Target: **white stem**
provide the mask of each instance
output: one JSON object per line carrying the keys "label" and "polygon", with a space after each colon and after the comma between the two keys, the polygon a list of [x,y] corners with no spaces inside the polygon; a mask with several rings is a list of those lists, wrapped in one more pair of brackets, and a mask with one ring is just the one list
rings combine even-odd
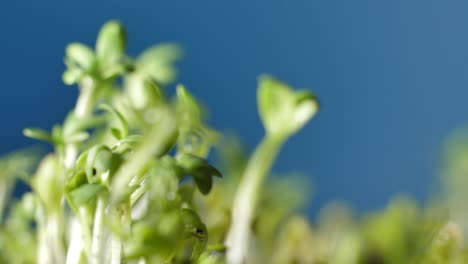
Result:
{"label": "white stem", "polygon": [[70,240],[66,262],[66,264],[78,264],[82,263],[82,253],[84,250],[84,243],[82,226],[81,225],[76,217],[73,217],[70,221],[70,231],[71,235]]}
{"label": "white stem", "polygon": [[[92,113],[95,94],[95,89],[96,85],[94,80],[90,77],[87,77],[82,80],[79,87],[80,91],[74,111],[75,118],[83,119],[87,117]],[[71,264],[80,263],[81,256],[84,249],[83,240],[83,235],[75,232],[74,231],[75,235],[72,235],[67,253],[67,264]],[[78,155],[78,149],[76,144],[69,144],[65,146],[65,151],[64,164],[66,169],[69,170],[73,169],[76,159]],[[88,226],[83,226],[79,230],[83,231]],[[72,217],[71,220],[76,220],[76,217]]]}
{"label": "white stem", "polygon": [[93,227],[93,232],[91,246],[91,257],[90,264],[100,264],[105,263],[105,253],[104,255],[105,247],[105,243],[107,238],[105,230],[104,221],[105,211],[106,207],[105,202],[102,198],[98,198],[97,200],[95,213]]}
{"label": "white stem", "polygon": [[[80,93],[78,97],[77,102],[74,109],[74,113],[75,117],[79,119],[83,119],[87,117],[92,113],[94,101],[95,93],[95,87],[96,85],[94,80],[90,77],[85,77],[80,84]],[[75,144],[70,144],[65,147],[65,154],[64,163],[66,168],[69,169],[73,168],[76,159],[78,154],[78,150]]]}
{"label": "white stem", "polygon": [[75,145],[76,144],[70,144],[65,147],[65,151],[64,164],[67,169],[70,169],[74,167],[75,161],[77,157],[78,153],[78,151]]}
{"label": "white stem", "polygon": [[248,251],[251,232],[250,228],[263,182],[269,172],[278,152],[284,140],[280,138],[271,137],[267,135],[257,148],[248,163],[236,193],[233,205],[231,220],[231,226],[225,241],[227,248],[227,262],[230,264],[238,264],[245,263],[248,255]]}
{"label": "white stem", "polygon": [[110,260],[106,263],[115,264],[120,264],[121,262],[122,246],[122,242],[120,238],[115,234],[112,234],[111,237],[111,255]]}
{"label": "white stem", "polygon": [[52,257],[50,253],[50,248],[48,243],[47,232],[47,231],[44,226],[45,223],[40,220],[39,219],[38,226],[38,237],[37,258],[37,263],[40,264],[46,264],[53,263],[52,261]]}
{"label": "white stem", "polygon": [[54,258],[55,261],[52,263],[64,263],[66,258],[64,244],[62,243],[63,235],[62,230],[63,232],[63,224],[59,216],[53,215],[47,222],[47,226],[49,238],[48,244],[52,246]]}
{"label": "white stem", "polygon": [[93,109],[92,108],[94,101],[95,80],[90,77],[86,77],[81,81],[80,86],[80,94],[77,100],[76,107],[75,105],[74,113],[77,118],[84,118],[90,115]]}
{"label": "white stem", "polygon": [[53,214],[46,217],[41,211],[38,220],[38,244],[37,252],[38,264],[65,263],[65,256],[64,245],[61,243],[62,239],[62,225],[60,220],[58,216]]}

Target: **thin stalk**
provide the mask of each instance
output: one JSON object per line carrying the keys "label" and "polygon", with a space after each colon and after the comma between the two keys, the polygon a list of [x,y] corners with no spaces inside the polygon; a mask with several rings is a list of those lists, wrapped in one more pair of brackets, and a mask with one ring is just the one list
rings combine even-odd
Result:
{"label": "thin stalk", "polygon": [[97,199],[94,219],[93,226],[93,231],[91,245],[91,255],[90,264],[98,264],[105,263],[105,244],[107,237],[105,228],[104,221],[106,206],[104,199],[100,197]]}
{"label": "thin stalk", "polygon": [[273,163],[284,141],[284,137],[275,137],[266,135],[253,154],[248,163],[236,193],[233,205],[231,220],[231,226],[225,241],[228,250],[227,255],[227,262],[230,264],[239,264],[244,263],[247,257],[250,237],[251,233],[250,227],[252,222],[253,215],[256,208],[263,183],[270,170]]}
{"label": "thin stalk", "polygon": [[62,241],[62,235],[63,223],[58,215],[54,214],[51,214],[47,216],[43,212],[39,212],[38,223],[38,240],[39,244],[37,250],[38,264],[64,263],[66,258],[64,252],[64,246],[61,241]]}
{"label": "thin stalk", "polygon": [[81,81],[80,86],[80,94],[77,100],[77,102],[74,109],[74,114],[79,118],[83,118],[87,117],[92,113],[93,107],[95,100],[95,91],[96,83],[94,79],[90,77],[86,77]]}
{"label": "thin stalk", "polygon": [[[95,100],[95,95],[96,85],[95,80],[90,77],[85,77],[80,84],[80,93],[78,97],[77,102],[74,109],[74,114],[76,118],[80,119],[84,119],[88,117],[92,113],[93,107]],[[78,154],[78,150],[76,144],[68,144],[65,148],[65,152],[64,163],[67,169],[71,169],[74,165]]]}
{"label": "thin stalk", "polygon": [[47,229],[49,237],[48,244],[52,247],[54,259],[55,261],[52,263],[64,263],[66,259],[65,248],[63,242],[63,229],[64,231],[63,218],[59,215],[54,215],[47,220]]}
{"label": "thin stalk", "polygon": [[113,264],[119,264],[121,263],[122,251],[122,242],[120,238],[115,234],[111,234],[111,249],[110,260],[106,263]]}
{"label": "thin stalk", "polygon": [[[82,81],[79,86],[80,92],[74,110],[74,114],[76,118],[82,119],[86,118],[92,113],[93,107],[95,101],[96,87],[96,83],[94,79],[90,77],[85,77]],[[76,144],[72,143],[65,146],[65,150],[64,165],[67,170],[71,170],[74,166],[78,155],[78,149]],[[68,250],[67,255],[81,256],[85,242],[82,235],[72,235]],[[71,257],[67,257],[67,264],[79,263],[79,259],[75,259]],[[81,226],[81,230],[84,231],[89,227],[87,226]],[[70,221],[76,220],[76,216],[71,216]]]}
{"label": "thin stalk", "polygon": [[83,258],[82,254],[85,246],[84,239],[82,238],[83,234],[82,226],[75,216],[70,221],[70,231],[71,235],[69,248],[66,261],[66,264],[78,264],[83,263]]}

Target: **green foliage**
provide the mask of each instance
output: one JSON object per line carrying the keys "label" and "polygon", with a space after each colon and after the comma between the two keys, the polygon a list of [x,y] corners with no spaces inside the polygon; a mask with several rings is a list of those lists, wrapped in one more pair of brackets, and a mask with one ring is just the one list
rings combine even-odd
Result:
{"label": "green foliage", "polygon": [[[135,58],[126,55],[127,41],[125,28],[117,21],[109,21],[99,32],[94,49],[80,43],[71,43],[65,50],[65,71],[62,78],[67,85],[77,84],[80,92],[76,105],[61,124],[57,124],[49,131],[37,128],[24,129],[24,135],[52,144],[54,151],[43,156],[33,149],[21,150],[0,159],[0,263],[80,264],[121,263],[195,263],[199,264],[238,263],[326,263],[335,264],[364,263],[468,263],[468,252],[466,246],[467,218],[464,204],[466,200],[468,144],[449,143],[443,181],[449,210],[445,210],[445,202],[422,208],[408,198],[395,199],[383,210],[361,217],[356,216],[343,204],[333,203],[322,210],[315,225],[299,213],[309,196],[310,184],[301,176],[270,177],[272,166],[283,144],[315,115],[319,107],[316,97],[309,91],[296,91],[280,80],[264,75],[259,80],[257,98],[260,115],[266,134],[250,157],[237,141],[224,136],[207,125],[205,111],[201,103],[180,83],[173,93],[170,87],[177,76],[175,64],[182,55],[181,48],[173,44],[164,44],[151,47]],[[32,189],[16,198],[11,195],[19,178]],[[208,154],[216,146],[219,167],[212,164]]]}

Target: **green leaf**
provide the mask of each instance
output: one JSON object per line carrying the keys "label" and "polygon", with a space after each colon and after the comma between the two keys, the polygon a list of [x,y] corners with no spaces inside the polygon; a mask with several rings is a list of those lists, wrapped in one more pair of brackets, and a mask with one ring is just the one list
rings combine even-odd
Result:
{"label": "green leaf", "polygon": [[119,140],[123,138],[123,136],[120,130],[116,128],[111,128],[111,133],[115,138]]}
{"label": "green leaf", "polygon": [[89,133],[85,132],[77,132],[77,133],[70,135],[69,136],[65,138],[65,142],[68,143],[76,143],[81,142],[86,140],[90,137]]}
{"label": "green leaf", "polygon": [[286,84],[269,76],[262,76],[259,80],[258,97],[258,104],[260,116],[267,133],[280,136],[288,136],[296,132],[300,129],[315,115],[318,110],[319,106],[318,102],[312,93],[305,91],[301,91],[295,92]]}
{"label": "green leaf", "polygon": [[183,122],[200,122],[201,114],[201,108],[197,101],[196,100],[187,90],[183,85],[179,84],[176,88],[178,107],[179,105],[179,111],[184,115],[182,123]]}
{"label": "green leaf", "polygon": [[76,206],[87,204],[95,200],[99,194],[100,194],[107,189],[102,185],[100,184],[86,184],[77,188],[70,192],[70,196]]}
{"label": "green leaf", "polygon": [[211,191],[213,183],[213,181],[212,177],[208,174],[203,173],[199,173],[195,172],[197,173],[192,173],[193,178],[197,187],[202,194],[207,195]]}
{"label": "green leaf", "polygon": [[156,81],[161,84],[166,85],[175,80],[177,76],[177,71],[175,67],[174,68],[174,63],[179,60],[182,56],[182,49],[178,45],[174,44],[160,44],[146,49],[137,59],[138,70],[144,73],[149,76]]}
{"label": "green leaf", "polygon": [[35,139],[48,142],[50,143],[54,141],[53,140],[52,137],[48,131],[42,129],[36,128],[27,128],[23,130],[23,134],[27,137],[34,139]]}
{"label": "green leaf", "polygon": [[63,82],[67,85],[72,85],[79,82],[85,75],[86,74],[84,70],[77,67],[71,66],[73,67],[70,67],[63,73],[62,78]]}
{"label": "green leaf", "polygon": [[222,175],[217,169],[212,166],[204,159],[191,154],[183,153],[178,157],[177,164],[184,170],[184,174],[192,176],[198,188],[202,194],[208,194],[211,190],[213,181],[212,177],[222,177]]}
{"label": "green leaf", "polygon": [[66,51],[66,55],[67,59],[81,68],[87,71],[91,70],[94,65],[95,61],[95,56],[93,50],[87,46],[83,44],[79,43],[72,43],[67,46]]}
{"label": "green leaf", "polygon": [[205,172],[209,172],[210,176],[222,177],[222,175],[216,168],[212,166],[204,159],[191,154],[184,153],[179,156],[177,160],[177,164],[187,171],[190,172],[198,171]]}
{"label": "green leaf", "polygon": [[121,60],[124,54],[126,47],[127,38],[125,29],[120,22],[114,20],[106,23],[101,29],[98,36],[96,43],[96,54],[98,58],[100,63],[107,66],[109,65],[116,64]]}
{"label": "green leaf", "polygon": [[88,183],[87,177],[85,172],[83,171],[79,171],[79,172],[73,175],[69,180],[66,186],[67,190],[69,190],[71,191],[87,183]]}

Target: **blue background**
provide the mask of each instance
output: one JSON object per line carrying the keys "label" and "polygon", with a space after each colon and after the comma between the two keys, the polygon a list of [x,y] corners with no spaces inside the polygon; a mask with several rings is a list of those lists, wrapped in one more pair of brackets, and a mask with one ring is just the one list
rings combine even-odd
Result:
{"label": "blue background", "polygon": [[78,89],[61,84],[64,48],[68,42],[79,41],[93,45],[99,27],[109,19],[115,18],[124,22],[128,29],[130,54],[136,54],[149,45],[163,41],[174,41],[184,45],[186,56],[180,66],[180,79],[197,97],[201,98],[211,111],[210,122],[222,131],[235,131],[252,149],[263,133],[256,110],[256,77],[262,73],[271,73],[297,87],[310,88],[319,95],[322,106],[319,115],[286,145],[275,168],[278,172],[302,171],[313,178],[315,193],[308,212],[314,214],[325,202],[336,199],[347,200],[360,212],[384,206],[393,194],[410,193],[423,202],[433,190],[443,142],[450,132],[468,120],[467,102],[468,90],[468,1],[442,1],[420,0],[365,1],[333,0],[311,1],[221,1],[217,0],[175,1],[53,1],[1,1],[0,6],[0,122],[1,126],[0,153],[34,143],[21,135],[22,128],[33,126],[48,128],[61,120],[74,104]]}

